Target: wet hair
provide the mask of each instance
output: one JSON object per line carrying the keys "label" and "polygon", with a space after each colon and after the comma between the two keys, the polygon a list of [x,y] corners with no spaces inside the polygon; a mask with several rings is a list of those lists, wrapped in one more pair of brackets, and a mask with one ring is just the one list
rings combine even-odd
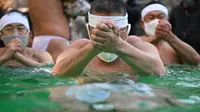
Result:
{"label": "wet hair", "polygon": [[124,4],[122,0],[94,0],[91,5],[90,14],[91,12],[91,14],[95,12],[101,12],[99,13],[104,12],[105,12],[109,14],[114,13],[123,13],[125,15],[127,11],[126,10],[125,4]]}
{"label": "wet hair", "polygon": [[1,18],[6,12],[6,10],[1,8],[0,9],[0,20]]}

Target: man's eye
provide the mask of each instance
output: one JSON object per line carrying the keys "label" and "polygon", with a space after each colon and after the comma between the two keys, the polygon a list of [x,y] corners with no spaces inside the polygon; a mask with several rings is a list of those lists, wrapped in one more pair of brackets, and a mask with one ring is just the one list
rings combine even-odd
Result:
{"label": "man's eye", "polygon": [[26,29],[24,28],[18,28],[19,31],[24,31]]}
{"label": "man's eye", "polygon": [[163,15],[158,17],[159,19],[163,19],[165,17]]}
{"label": "man's eye", "polygon": [[153,20],[155,18],[153,16],[149,16],[148,19]]}
{"label": "man's eye", "polygon": [[127,27],[123,28],[120,28],[121,33],[122,32],[126,31]]}
{"label": "man's eye", "polygon": [[5,29],[8,31],[12,31],[14,29],[9,28],[11,29]]}

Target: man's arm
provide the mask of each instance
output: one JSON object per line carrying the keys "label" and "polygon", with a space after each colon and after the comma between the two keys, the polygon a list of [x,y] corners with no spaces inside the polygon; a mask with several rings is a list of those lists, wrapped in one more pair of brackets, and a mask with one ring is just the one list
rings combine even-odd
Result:
{"label": "man's arm", "polygon": [[8,44],[6,47],[2,48],[0,48],[0,66],[7,62],[7,61],[12,60],[13,56],[15,52],[20,52],[21,50],[21,44],[19,43],[21,43],[19,39],[12,39]]}
{"label": "man's arm", "polygon": [[178,54],[179,56],[182,60],[182,61],[192,65],[198,65],[199,62],[200,64],[200,57],[198,53],[189,45],[185,43],[179,39],[172,33],[171,24],[167,21],[163,20],[165,21],[159,21],[159,23],[156,29],[156,36],[161,38],[162,39],[168,42]]}
{"label": "man's arm", "polygon": [[36,51],[35,56],[39,61],[42,65],[51,64],[53,63],[53,61],[52,57],[48,52],[44,51]]}
{"label": "man's arm", "polygon": [[56,64],[53,68],[53,73],[56,75],[72,75],[70,76],[78,75],[82,73],[84,69],[87,65],[99,52],[93,48],[93,46],[90,42],[89,40],[81,39],[83,40],[79,40],[71,44],[70,47],[67,48],[64,53],[61,54],[58,59]]}
{"label": "man's arm", "polygon": [[179,56],[182,60],[183,61],[189,64],[197,66],[200,62],[200,56],[191,46],[186,43],[182,41],[178,38],[172,33],[171,34],[172,38],[169,40],[168,41],[168,42],[174,49],[178,54]]}
{"label": "man's arm", "polygon": [[47,53],[45,52],[39,54],[41,55],[36,55],[36,58],[40,59],[39,60],[39,62],[36,61],[28,58],[22,55],[21,53],[17,52],[16,52],[14,56],[14,59],[19,62],[27,66],[34,67],[42,66],[50,63],[53,63],[52,57]]}
{"label": "man's arm", "polygon": [[14,56],[14,59],[19,62],[25,65],[25,66],[34,67],[38,66],[42,66],[42,63],[40,63],[36,61],[30,59],[22,55],[21,53],[17,52],[16,52]]}
{"label": "man's arm", "polygon": [[124,40],[121,45],[117,51],[117,54],[128,64],[135,70],[139,73],[142,74],[149,75],[147,74],[163,75],[164,71],[165,71],[164,66],[164,65],[161,60],[159,54],[157,50],[154,46],[149,43],[144,42],[140,39],[137,37],[129,37],[126,43]]}
{"label": "man's arm", "polygon": [[7,56],[5,54],[5,48],[0,48],[0,52],[3,52],[1,53],[2,55],[0,57],[0,66],[7,62],[8,60],[7,61]]}

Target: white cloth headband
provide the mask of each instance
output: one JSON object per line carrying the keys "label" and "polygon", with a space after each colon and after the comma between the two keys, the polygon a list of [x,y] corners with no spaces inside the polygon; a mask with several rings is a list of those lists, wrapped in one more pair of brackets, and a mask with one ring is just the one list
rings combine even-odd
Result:
{"label": "white cloth headband", "polygon": [[115,22],[118,28],[122,28],[127,26],[128,24],[128,16],[127,12],[125,16],[99,16],[93,15],[88,12],[88,17],[89,23],[88,24],[93,27],[96,27],[97,23],[98,24],[103,20],[111,20]]}
{"label": "white cloth headband", "polygon": [[144,8],[141,13],[142,19],[146,16],[145,15],[152,11],[156,11],[156,10],[164,12],[168,17],[168,9],[164,6],[160,4],[153,4],[151,5],[150,5]]}
{"label": "white cloth headband", "polygon": [[29,23],[27,18],[21,14],[16,12],[12,12],[10,13],[9,13],[3,16],[0,20],[0,31],[7,25],[15,23],[18,23],[24,25],[30,32],[30,28]]}

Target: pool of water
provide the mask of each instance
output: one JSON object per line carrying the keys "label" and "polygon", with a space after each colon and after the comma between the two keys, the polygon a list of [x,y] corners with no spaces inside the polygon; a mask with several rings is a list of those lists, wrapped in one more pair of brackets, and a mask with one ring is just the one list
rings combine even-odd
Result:
{"label": "pool of water", "polygon": [[[51,76],[51,69],[52,65],[39,68],[16,68],[0,67],[0,108],[1,112],[67,112],[64,108],[57,103],[49,100],[49,95],[52,93],[47,88],[53,87],[66,86],[77,84],[77,82],[74,78],[66,77],[55,77]],[[166,76],[161,78],[152,76],[146,77],[139,77],[138,75],[138,80],[143,83],[149,84],[153,86],[153,88],[161,90],[166,90],[172,93],[172,96],[178,99],[186,104],[188,106],[182,107],[173,106],[169,107],[164,107],[152,110],[147,110],[154,112],[198,112],[200,109],[200,100],[197,98],[200,98],[200,67],[192,67],[185,65],[186,66],[172,65],[167,67],[168,71]],[[195,96],[196,100],[193,100]]]}

